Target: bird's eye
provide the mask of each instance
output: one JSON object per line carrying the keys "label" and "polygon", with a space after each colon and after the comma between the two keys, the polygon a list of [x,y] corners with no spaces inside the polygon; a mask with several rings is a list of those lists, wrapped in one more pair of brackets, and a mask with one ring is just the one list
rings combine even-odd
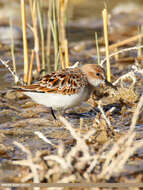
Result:
{"label": "bird's eye", "polygon": [[100,76],[100,73],[96,73],[96,76]]}

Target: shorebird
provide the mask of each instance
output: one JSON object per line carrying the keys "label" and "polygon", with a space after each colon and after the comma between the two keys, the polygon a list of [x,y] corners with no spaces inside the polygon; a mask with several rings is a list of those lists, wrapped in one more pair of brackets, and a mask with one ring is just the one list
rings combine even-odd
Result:
{"label": "shorebird", "polygon": [[109,86],[110,86],[115,89],[116,89],[116,87],[106,80],[106,77],[104,69],[100,66],[96,64],[86,64],[78,68],[67,68],[60,71],[54,72],[51,73],[46,75],[39,80],[39,81],[27,86],[22,86],[18,88],[21,91],[28,96],[32,98],[36,103],[41,104],[50,108],[51,108],[51,112],[55,120],[57,118],[56,117],[53,111],[53,109],[57,109],[64,110],[68,108],[71,108],[80,104],[83,102],[88,100],[90,96],[94,89],[98,87],[99,85],[104,83]]}

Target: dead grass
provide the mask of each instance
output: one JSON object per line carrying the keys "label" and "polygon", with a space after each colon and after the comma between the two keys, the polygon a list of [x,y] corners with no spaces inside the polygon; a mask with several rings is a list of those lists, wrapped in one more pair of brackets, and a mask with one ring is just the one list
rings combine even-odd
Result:
{"label": "dead grass", "polygon": [[[118,92],[110,91],[109,97],[115,102],[117,102],[121,100],[127,104],[134,105],[132,108],[133,115],[130,128],[125,134],[120,136],[114,131],[111,120],[110,114],[112,110],[105,113],[102,107],[102,102],[99,102],[99,107],[100,112],[95,118],[91,129],[86,130],[82,133],[74,129],[74,127],[64,118],[60,116],[60,120],[65,129],[70,133],[72,138],[75,140],[71,147],[67,149],[66,145],[62,142],[57,145],[54,144],[41,133],[38,131],[34,133],[46,143],[50,144],[56,151],[52,153],[49,151],[38,151],[33,154],[23,145],[17,142],[13,144],[26,154],[26,159],[14,161],[11,163],[21,166],[21,174],[18,178],[19,182],[30,182],[37,183],[41,182],[64,183],[71,183],[88,182],[92,183],[109,182],[114,179],[115,182],[120,181],[120,176],[126,164],[139,148],[142,148],[143,144],[143,140],[137,141],[136,138],[135,126],[140,113],[141,108],[143,104],[143,95],[140,99],[138,105],[136,103],[140,96],[135,92],[134,88],[137,81],[136,74],[143,74],[143,69],[134,65],[131,71],[120,77],[113,84],[118,86]],[[62,3],[60,8],[53,4],[49,0],[50,7],[48,29],[48,37],[49,41],[47,43],[48,68],[51,70],[50,59],[51,32],[54,40],[55,65],[55,69],[58,69],[59,55],[60,57],[62,67],[69,67],[68,46],[68,42],[66,38],[64,18],[66,5],[67,1],[59,1]],[[35,43],[34,49],[32,52],[31,62],[30,66],[29,84],[31,83],[32,67],[35,54],[36,54],[37,66],[39,72],[40,70],[39,41],[37,25],[36,1],[31,1],[31,10],[33,21],[33,29],[32,27]],[[135,47],[137,46],[126,49],[123,49],[115,53],[108,55],[108,58],[119,54],[126,51],[135,50],[143,47],[143,46]],[[45,119],[41,119],[28,119],[28,122],[34,124],[42,122],[45,126],[49,121]],[[21,81],[18,77],[10,68],[7,63],[1,60],[2,64],[6,66],[16,80],[17,81]],[[43,58],[43,69],[45,69],[45,62],[44,45],[42,45]],[[41,35],[43,41],[44,39],[42,25],[42,19],[40,15],[41,25]],[[22,122],[14,122],[14,126],[18,125],[23,127]],[[61,28],[57,28],[59,23],[55,23],[56,21],[55,16],[61,24]],[[107,58],[101,61],[101,65],[103,65]],[[80,123],[80,128],[82,128],[83,120]],[[61,9],[61,17],[59,17],[59,12]],[[59,42],[62,42],[60,48],[59,46]],[[127,87],[126,85],[129,80],[130,82]],[[59,29],[61,33],[57,33]],[[60,35],[60,41],[58,38]],[[6,127],[9,125],[3,125]],[[26,66],[25,65],[27,71],[27,64]],[[116,44],[117,48],[118,44]]]}
{"label": "dead grass", "polygon": [[[126,134],[117,139],[115,139],[110,136],[107,141],[100,146],[96,146],[95,143],[91,144],[87,143],[87,140],[89,143],[89,139],[97,134],[97,130],[94,127],[85,134],[76,131],[74,128],[65,118],[61,117],[59,119],[64,125],[65,130],[68,130],[76,142],[67,152],[65,145],[61,142],[56,148],[57,150],[55,154],[51,153],[47,153],[42,151],[37,151],[33,156],[28,149],[21,144],[14,142],[14,144],[24,152],[26,153],[26,160],[13,161],[13,164],[29,167],[31,170],[25,170],[25,172],[19,179],[20,182],[40,182],[44,181],[50,183],[71,183],[88,182],[92,183],[107,182],[112,178],[116,181],[120,175],[124,168],[126,164],[139,148],[142,148],[143,144],[143,140],[137,141],[135,139],[136,133],[134,129],[140,110],[143,104],[143,96],[142,96],[133,115],[132,123],[130,129],[126,133]],[[94,125],[98,125],[100,129],[104,126],[109,125],[107,116],[103,112],[100,120],[96,119]],[[46,143],[51,144],[51,146],[55,146],[42,134],[37,131],[35,134],[39,136]],[[108,132],[110,130],[108,127]]]}

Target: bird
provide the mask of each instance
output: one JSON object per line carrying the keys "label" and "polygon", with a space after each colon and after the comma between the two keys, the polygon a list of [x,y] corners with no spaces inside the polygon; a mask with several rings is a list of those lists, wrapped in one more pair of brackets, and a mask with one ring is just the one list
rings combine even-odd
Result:
{"label": "bird", "polygon": [[97,64],[85,64],[80,67],[71,68],[67,68],[60,70],[56,72],[53,72],[44,76],[38,81],[30,85],[25,85],[18,87],[18,89],[28,96],[34,101],[39,104],[41,104],[51,109],[51,113],[56,121],[56,117],[53,110],[63,110],[74,107],[79,105],[83,102],[88,100],[92,92],[102,84],[104,84],[116,89],[116,86],[112,85],[113,84],[107,81],[105,72],[103,68]]}

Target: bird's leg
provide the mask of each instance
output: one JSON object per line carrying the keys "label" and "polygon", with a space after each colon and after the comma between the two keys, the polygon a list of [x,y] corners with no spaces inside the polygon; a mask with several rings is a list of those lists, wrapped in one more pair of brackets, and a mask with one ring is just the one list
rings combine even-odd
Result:
{"label": "bird's leg", "polygon": [[57,120],[57,119],[52,108],[53,107],[50,107],[50,111],[54,119]]}

